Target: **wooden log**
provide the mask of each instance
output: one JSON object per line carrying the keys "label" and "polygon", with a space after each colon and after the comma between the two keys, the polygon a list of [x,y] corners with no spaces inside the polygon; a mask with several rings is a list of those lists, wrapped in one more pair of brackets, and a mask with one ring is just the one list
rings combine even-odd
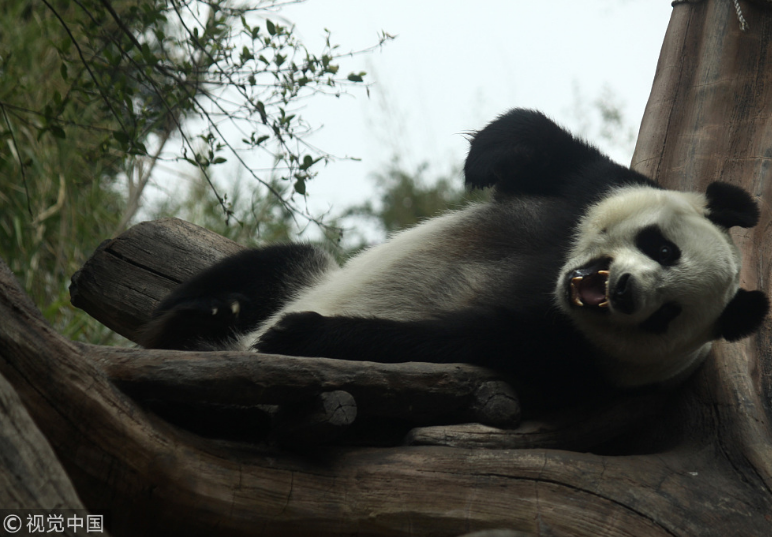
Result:
{"label": "wooden log", "polygon": [[503,429],[476,423],[453,425],[418,427],[411,430],[404,441],[408,445],[436,445],[466,448],[519,449],[547,448],[585,451],[597,448],[660,415],[669,398],[664,397],[660,394],[651,394],[640,397],[630,397],[615,401],[613,405],[600,408],[576,408],[564,411],[536,420],[526,421],[514,429]]}
{"label": "wooden log", "polygon": [[495,529],[491,530],[486,530],[465,534],[459,537],[534,537],[536,534],[513,530],[505,529]]}
{"label": "wooden log", "polygon": [[322,393],[310,400],[298,405],[286,405],[280,408],[274,418],[273,438],[282,445],[299,446],[304,447],[310,445],[324,444],[340,437],[355,421],[357,414],[357,406],[355,400],[349,393],[342,390]]}
{"label": "wooden log", "polygon": [[33,421],[16,392],[4,377],[0,375],[0,509],[28,509],[49,510],[64,506],[74,509],[85,509],[49,443]]}
{"label": "wooden log", "polygon": [[[249,352],[189,352],[148,349],[98,348],[91,355],[115,384],[138,400],[154,399],[178,403],[204,402],[210,404],[251,406],[261,404],[282,404],[303,402],[325,391],[346,390],[356,399],[359,413],[363,415],[400,418],[415,423],[458,422],[459,416],[472,414],[476,419],[486,424],[515,426],[519,419],[519,406],[512,404],[512,389],[491,371],[472,365],[416,363],[390,364],[260,354]],[[482,396],[489,404],[479,402]]]}
{"label": "wooden log", "polygon": [[[771,297],[772,229],[772,177],[769,172],[772,153],[772,44],[772,10],[767,3],[741,3],[749,29],[741,32],[732,7],[722,2],[710,1],[698,4],[676,5],[663,46],[650,98],[647,105],[631,167],[656,178],[664,187],[701,191],[712,181],[726,181],[743,187],[755,197],[761,208],[761,219],[753,229],[734,229],[731,234],[744,256],[740,282],[747,288],[764,290]],[[770,354],[772,347],[772,328],[768,319],[760,332],[738,343],[716,342],[712,358],[696,378],[694,397],[687,408],[675,410],[690,416],[696,422],[707,420],[716,424],[713,430],[724,453],[750,481],[755,482],[767,492],[772,491],[772,436],[770,406],[772,399],[772,365]]]}
{"label": "wooden log", "polygon": [[509,383],[499,380],[491,380],[480,383],[473,394],[473,399],[463,416],[473,422],[502,427],[510,427],[519,422],[520,410],[519,398]]}

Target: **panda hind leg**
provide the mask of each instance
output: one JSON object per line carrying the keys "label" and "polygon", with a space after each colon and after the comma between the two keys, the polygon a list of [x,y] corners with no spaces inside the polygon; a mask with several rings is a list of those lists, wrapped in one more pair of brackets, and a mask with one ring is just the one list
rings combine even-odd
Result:
{"label": "panda hind leg", "polygon": [[224,259],[179,285],[163,299],[153,313],[151,320],[139,330],[137,342],[147,348],[190,350],[225,350],[237,348],[238,337],[255,329],[262,322],[278,310],[300,290],[316,282],[319,276],[337,265],[331,256],[323,250],[309,245],[297,244],[285,244],[244,251]]}

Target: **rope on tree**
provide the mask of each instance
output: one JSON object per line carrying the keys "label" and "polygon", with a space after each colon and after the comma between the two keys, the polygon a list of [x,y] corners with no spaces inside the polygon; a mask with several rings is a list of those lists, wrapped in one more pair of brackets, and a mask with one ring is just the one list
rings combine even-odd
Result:
{"label": "rope on tree", "polygon": [[[741,31],[746,32],[749,28],[746,19],[745,20],[739,0],[732,0],[740,27]],[[692,3],[699,3],[705,0],[672,0],[671,5],[674,6],[679,4]],[[772,0],[748,0],[767,7],[772,6]]]}

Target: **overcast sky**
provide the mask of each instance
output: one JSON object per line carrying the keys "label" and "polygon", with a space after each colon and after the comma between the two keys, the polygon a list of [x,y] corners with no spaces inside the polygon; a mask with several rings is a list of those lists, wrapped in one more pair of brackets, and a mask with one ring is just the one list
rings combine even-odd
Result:
{"label": "overcast sky", "polygon": [[[397,37],[377,51],[340,60],[341,75],[366,70],[371,96],[362,89],[337,98],[320,96],[305,101],[299,112],[318,132],[309,140],[322,150],[339,157],[353,156],[357,161],[339,159],[320,169],[317,177],[307,184],[308,206],[313,214],[340,214],[349,206],[361,204],[375,197],[373,175],[384,169],[396,156],[408,172],[425,162],[429,167],[426,176],[433,179],[460,168],[469,147],[464,134],[482,128],[500,114],[514,107],[537,108],[608,152],[616,160],[628,165],[634,140],[649,95],[660,50],[671,13],[670,0],[478,0],[474,2],[455,0],[309,0],[286,7],[276,16],[295,26],[295,34],[314,54],[322,51],[326,28],[332,32],[332,42],[340,45],[339,52],[357,51],[376,45],[381,31]],[[611,145],[600,140],[590,124],[591,102],[608,95],[624,114],[631,138],[630,143]],[[234,162],[216,170],[222,185],[239,173]],[[184,178],[183,165],[164,171]],[[147,196],[163,198],[171,189],[162,189]],[[365,230],[371,240],[383,239]]]}
{"label": "overcast sky", "polygon": [[[475,2],[452,0],[311,0],[281,11],[312,50],[321,43],[324,27],[332,31],[333,40],[346,52],[374,45],[381,30],[397,37],[379,51],[341,62],[342,72],[366,71],[372,84],[370,99],[361,91],[352,96],[312,101],[302,113],[314,124],[323,126],[313,142],[331,154],[361,158],[360,162],[341,161],[328,165],[308,187],[313,206],[338,208],[355,203],[372,194],[372,173],[383,167],[397,152],[408,168],[427,161],[438,175],[464,160],[468,144],[462,133],[481,128],[499,114],[513,107],[538,108],[566,126],[578,130],[577,91],[585,104],[610,92],[636,133],[648,98],[660,49],[672,9],[669,0],[479,0]],[[618,151],[611,155],[618,160],[629,159],[629,155]]]}

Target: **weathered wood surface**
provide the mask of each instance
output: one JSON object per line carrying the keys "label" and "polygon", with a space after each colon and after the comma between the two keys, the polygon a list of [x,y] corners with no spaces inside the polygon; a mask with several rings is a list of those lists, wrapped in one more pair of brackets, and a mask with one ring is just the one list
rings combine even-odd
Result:
{"label": "weathered wood surface", "polygon": [[[177,403],[201,401],[213,404],[233,405],[283,404],[301,402],[326,391],[345,390],[354,396],[360,413],[373,416],[404,418],[417,423],[435,421],[467,410],[487,423],[517,423],[519,407],[508,407],[508,412],[495,411],[487,418],[487,406],[477,404],[479,388],[488,386],[498,378],[495,373],[478,367],[462,364],[435,364],[421,363],[387,364],[315,358],[304,358],[243,352],[189,352],[146,349],[94,348],[89,354],[115,384],[138,399],[160,399]],[[495,394],[507,393],[505,385],[497,387]]]}
{"label": "weathered wood surface", "polygon": [[[303,456],[205,440],[171,427],[143,411],[108,380],[92,359],[101,349],[67,342],[45,324],[3,265],[0,271],[0,372],[13,386],[28,413],[54,449],[86,507],[111,509],[119,535],[457,535],[478,530],[509,528],[533,534],[557,536],[639,535],[654,536],[742,537],[772,535],[772,432],[770,428],[772,365],[770,324],[757,336],[739,344],[718,344],[715,355],[675,397],[665,420],[646,421],[624,441],[592,454],[552,450],[497,450],[426,447],[322,449]],[[770,290],[770,182],[767,172],[772,145],[769,133],[772,90],[771,50],[772,15],[753,4],[742,3],[750,30],[740,33],[730,2],[709,1],[675,6],[634,160],[636,168],[655,172],[662,185],[701,189],[706,181],[719,177],[743,186],[758,195],[763,209],[760,227],[737,234],[746,262],[742,277],[745,285]]]}
{"label": "weathered wood surface", "polygon": [[4,377],[0,376],[0,509],[50,509],[66,506],[76,509],[85,509],[78,498],[76,492],[49,443],[37,427],[13,388]]}
{"label": "weathered wood surface", "polygon": [[475,423],[452,425],[439,425],[413,428],[405,438],[406,445],[439,445],[453,447],[499,449],[522,449],[547,448],[577,451],[590,451],[638,427],[650,419],[658,419],[670,398],[659,394],[617,399],[612,405],[590,410],[577,408],[559,411],[535,421],[525,421],[515,429],[502,429]]}
{"label": "weathered wood surface", "polygon": [[[699,4],[676,6],[663,46],[651,95],[643,119],[632,167],[657,179],[664,187],[702,191],[711,181],[720,180],[741,186],[753,194],[761,207],[761,218],[757,227],[733,231],[733,237],[743,254],[742,285],[761,289],[771,296],[772,228],[772,92],[772,10],[758,3],[740,3],[750,28],[746,33],[740,30],[729,2],[708,1]],[[720,342],[714,347],[713,358],[696,378],[690,404],[676,410],[692,417],[694,423],[703,423],[700,432],[714,435],[713,442],[736,467],[739,475],[758,486],[761,495],[769,497],[772,487],[772,327],[768,319],[759,334],[735,344]],[[772,521],[772,508],[764,516]]]}
{"label": "weathered wood surface", "polygon": [[309,446],[308,438],[314,439],[316,444],[326,443],[337,439],[355,422],[357,415],[357,403],[349,393],[342,390],[321,393],[317,396],[295,406],[287,405],[280,407],[273,420],[273,427],[272,431],[278,443],[285,445],[292,445],[304,448]]}

